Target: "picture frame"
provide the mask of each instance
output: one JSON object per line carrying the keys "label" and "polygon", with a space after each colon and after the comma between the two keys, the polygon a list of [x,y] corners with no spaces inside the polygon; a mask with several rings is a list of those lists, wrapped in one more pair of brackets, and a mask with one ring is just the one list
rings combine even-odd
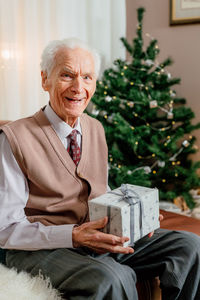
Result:
{"label": "picture frame", "polygon": [[176,25],[189,24],[200,23],[200,0],[170,0],[170,25]]}

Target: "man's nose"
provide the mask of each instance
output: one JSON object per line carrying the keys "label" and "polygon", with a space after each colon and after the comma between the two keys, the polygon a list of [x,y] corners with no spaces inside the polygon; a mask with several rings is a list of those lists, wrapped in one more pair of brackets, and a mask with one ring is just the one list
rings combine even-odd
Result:
{"label": "man's nose", "polygon": [[72,91],[76,93],[81,93],[83,90],[83,85],[82,78],[80,77],[75,77],[73,80],[71,88]]}

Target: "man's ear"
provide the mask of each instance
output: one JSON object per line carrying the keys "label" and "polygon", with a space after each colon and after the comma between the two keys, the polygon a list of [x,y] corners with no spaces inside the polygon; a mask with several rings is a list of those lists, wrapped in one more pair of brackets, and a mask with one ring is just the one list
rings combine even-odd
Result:
{"label": "man's ear", "polygon": [[48,76],[46,71],[41,71],[42,85],[43,89],[46,91],[48,91]]}

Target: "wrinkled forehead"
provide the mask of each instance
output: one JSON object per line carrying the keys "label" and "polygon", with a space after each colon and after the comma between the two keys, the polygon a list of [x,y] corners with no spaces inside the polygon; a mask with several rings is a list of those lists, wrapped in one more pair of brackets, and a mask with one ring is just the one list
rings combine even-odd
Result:
{"label": "wrinkled forehead", "polygon": [[90,73],[95,73],[95,64],[93,55],[87,50],[86,49],[78,48],[70,49],[72,48],[60,48],[56,53],[54,61],[55,61],[55,65],[53,66],[56,66],[60,68],[64,67],[68,67],[76,72],[82,71]]}

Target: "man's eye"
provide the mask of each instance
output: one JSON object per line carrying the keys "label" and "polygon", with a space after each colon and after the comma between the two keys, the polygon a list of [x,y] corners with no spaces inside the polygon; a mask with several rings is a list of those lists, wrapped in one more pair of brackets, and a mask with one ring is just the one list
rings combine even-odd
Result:
{"label": "man's eye", "polygon": [[86,75],[83,77],[85,80],[90,80],[92,78],[90,76]]}

